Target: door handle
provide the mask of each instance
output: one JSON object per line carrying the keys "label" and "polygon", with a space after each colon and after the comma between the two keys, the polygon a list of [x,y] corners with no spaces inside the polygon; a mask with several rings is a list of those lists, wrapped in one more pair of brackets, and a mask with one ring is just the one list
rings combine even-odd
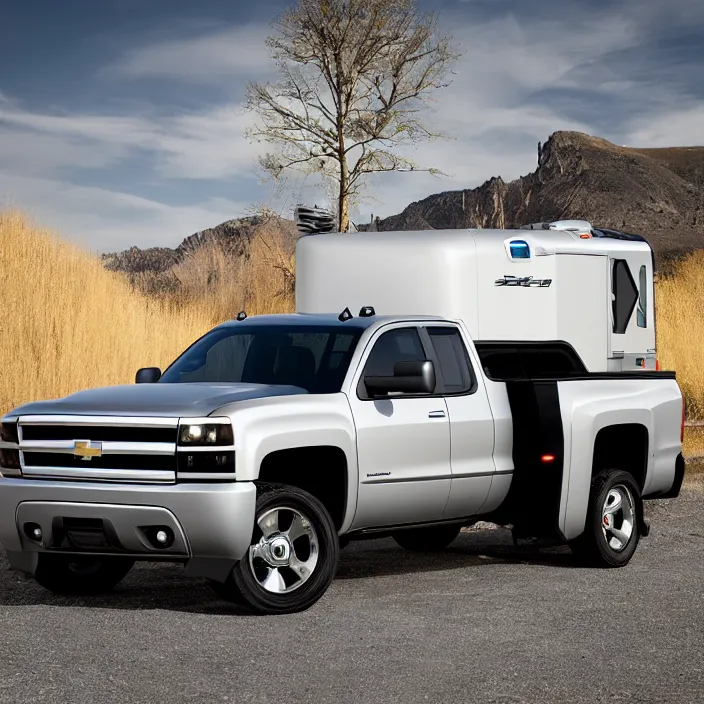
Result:
{"label": "door handle", "polygon": [[431,418],[445,418],[446,415],[444,410],[440,410],[436,411],[433,411],[429,412],[428,417]]}

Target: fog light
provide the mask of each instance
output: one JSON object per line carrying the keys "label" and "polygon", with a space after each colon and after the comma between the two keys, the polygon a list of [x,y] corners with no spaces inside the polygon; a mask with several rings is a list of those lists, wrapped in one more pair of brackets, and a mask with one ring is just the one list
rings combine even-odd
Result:
{"label": "fog light", "polygon": [[167,526],[150,526],[141,528],[149,543],[153,547],[159,549],[166,549],[171,547],[175,541],[175,536],[173,531]]}
{"label": "fog light", "polygon": [[25,523],[23,527],[25,535],[31,540],[38,542],[42,542],[43,533],[41,528],[38,523],[31,522],[29,523]]}

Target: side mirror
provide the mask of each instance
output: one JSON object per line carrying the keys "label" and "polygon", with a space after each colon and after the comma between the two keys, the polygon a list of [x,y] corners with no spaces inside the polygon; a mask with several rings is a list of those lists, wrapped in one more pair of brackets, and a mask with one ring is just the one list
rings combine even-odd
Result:
{"label": "side mirror", "polygon": [[428,360],[425,361],[409,361],[397,362],[394,366],[394,376],[364,376],[364,382],[368,392],[371,396],[383,395],[394,392],[398,392],[410,394],[433,394],[436,384],[436,377],[433,362]]}
{"label": "side mirror", "polygon": [[156,367],[138,369],[135,379],[135,383],[156,383],[161,377],[162,371]]}

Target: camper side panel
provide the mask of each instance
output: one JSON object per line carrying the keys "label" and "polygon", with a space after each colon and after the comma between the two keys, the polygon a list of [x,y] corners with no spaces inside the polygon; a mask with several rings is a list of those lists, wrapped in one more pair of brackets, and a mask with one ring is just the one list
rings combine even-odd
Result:
{"label": "camper side panel", "polygon": [[469,231],[448,232],[359,233],[315,235],[300,238],[297,245],[296,264],[296,310],[300,313],[328,313],[341,311],[347,306],[355,317],[363,306],[373,306],[378,315],[425,315],[464,320],[471,334],[476,334],[477,307],[476,294],[476,265],[474,240]]}
{"label": "camper side panel", "polygon": [[[479,322],[478,335],[474,335],[474,340],[557,340],[556,312],[557,288],[555,284],[555,256],[535,256],[534,239],[524,234],[522,238],[531,245],[531,255],[529,259],[513,262],[507,255],[503,240],[516,238],[515,233],[495,231],[481,231],[474,236],[477,242],[477,291]],[[537,284],[529,285],[511,285],[512,278],[531,278]]]}

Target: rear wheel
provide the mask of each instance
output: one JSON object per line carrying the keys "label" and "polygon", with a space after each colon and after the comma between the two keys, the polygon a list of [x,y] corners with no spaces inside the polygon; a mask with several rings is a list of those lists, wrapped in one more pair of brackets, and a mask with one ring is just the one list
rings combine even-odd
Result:
{"label": "rear wheel", "polygon": [[393,534],[394,539],[402,548],[412,551],[424,551],[431,552],[443,550],[452,542],[456,539],[461,529],[460,525],[448,525],[404,530]]}
{"label": "rear wheel", "polygon": [[55,593],[64,594],[88,594],[109,591],[121,581],[128,573],[134,564],[134,560],[122,557],[103,557],[59,555],[42,553],[38,557],[38,564],[34,576],[35,580],[43,587]]}
{"label": "rear wheel", "polygon": [[643,507],[638,485],[630,473],[617,470],[606,470],[597,475],[592,482],[585,529],[583,534],[569,544],[572,550],[585,564],[602,567],[621,567],[629,562],[636,550],[639,541]]}
{"label": "rear wheel", "polygon": [[210,582],[218,595],[254,613],[269,614],[291,613],[305,610],[321,598],[333,580],[337,568],[340,547],[339,540],[333,521],[322,503],[310,494],[298,488],[279,485],[267,485],[259,488],[252,541],[247,555],[236,565],[225,583]]}

